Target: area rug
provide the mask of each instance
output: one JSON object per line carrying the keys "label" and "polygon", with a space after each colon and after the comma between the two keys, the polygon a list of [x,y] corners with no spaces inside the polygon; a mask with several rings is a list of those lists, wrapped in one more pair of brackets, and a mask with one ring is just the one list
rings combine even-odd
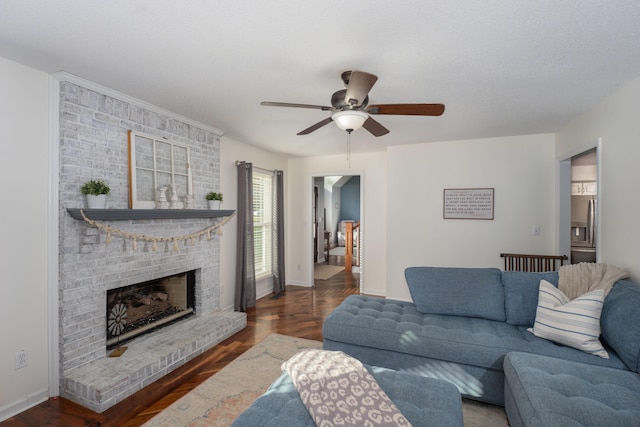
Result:
{"label": "area rug", "polygon": [[[142,427],[227,427],[264,392],[281,373],[281,364],[299,351],[306,348],[322,348],[322,342],[275,334],[271,334],[196,388],[172,404],[146,423]],[[507,427],[508,423],[503,408],[464,399],[463,404],[464,427]]]}
{"label": "area rug", "polygon": [[314,280],[326,280],[339,273],[344,270],[345,266],[339,266],[323,264],[314,264]]}
{"label": "area rug", "polygon": [[281,364],[299,351],[308,348],[322,348],[322,342],[275,334],[270,334],[263,340],[244,353],[197,387],[165,409],[145,424],[143,427],[217,427],[228,426],[263,393],[281,373]]}

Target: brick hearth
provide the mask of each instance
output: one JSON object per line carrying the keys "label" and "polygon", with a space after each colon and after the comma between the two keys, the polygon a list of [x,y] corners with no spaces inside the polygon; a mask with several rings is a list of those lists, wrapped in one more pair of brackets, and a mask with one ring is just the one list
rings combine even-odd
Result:
{"label": "brick hearth", "polygon": [[195,316],[161,329],[159,333],[146,335],[126,344],[127,349],[120,358],[102,357],[71,371],[63,380],[64,396],[97,412],[102,412],[133,393],[140,390],[220,342],[246,327],[246,318],[243,313],[233,312],[219,312],[203,316]]}

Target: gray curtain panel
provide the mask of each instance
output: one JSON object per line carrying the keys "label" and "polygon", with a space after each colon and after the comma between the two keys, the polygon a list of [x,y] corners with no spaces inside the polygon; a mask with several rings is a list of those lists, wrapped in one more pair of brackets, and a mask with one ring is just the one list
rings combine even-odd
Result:
{"label": "gray curtain panel", "polygon": [[284,211],[283,188],[284,175],[283,171],[276,170],[274,173],[274,185],[273,234],[272,267],[274,283],[273,286],[273,293],[278,294],[285,291],[286,282],[285,277],[284,230]]}
{"label": "gray curtain panel", "polygon": [[253,168],[251,163],[241,162],[237,165],[238,177],[237,236],[237,256],[235,296],[234,307],[236,311],[245,312],[248,307],[254,307],[256,302],[256,284],[255,275],[254,252],[253,215]]}

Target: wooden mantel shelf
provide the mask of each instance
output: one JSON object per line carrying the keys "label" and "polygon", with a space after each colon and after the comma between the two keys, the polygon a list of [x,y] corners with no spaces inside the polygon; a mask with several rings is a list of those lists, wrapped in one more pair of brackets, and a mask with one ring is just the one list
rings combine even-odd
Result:
{"label": "wooden mantel shelf", "polygon": [[83,210],[85,215],[88,219],[95,220],[117,221],[122,220],[143,220],[166,219],[181,219],[204,218],[218,218],[232,215],[236,211],[232,210],[208,210],[186,209],[92,209],[66,208],[71,217],[77,220],[82,220],[84,219],[80,211]]}

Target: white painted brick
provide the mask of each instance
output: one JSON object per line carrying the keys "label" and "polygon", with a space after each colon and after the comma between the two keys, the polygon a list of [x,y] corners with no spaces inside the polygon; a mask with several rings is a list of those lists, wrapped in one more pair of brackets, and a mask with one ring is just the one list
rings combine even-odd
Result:
{"label": "white painted brick", "polygon": [[[160,338],[150,339],[143,337],[133,340],[156,344],[132,362],[137,367],[123,377],[118,374],[121,361],[106,357],[105,341],[106,309],[106,290],[196,269],[196,315],[181,323],[198,321],[219,312],[219,238],[197,239],[195,245],[181,243],[179,253],[172,252],[172,243],[160,244],[157,251],[152,251],[149,244],[138,240],[138,250],[132,250],[132,242],[114,235],[110,244],[105,243],[106,234],[82,222],[70,218],[65,209],[69,207],[84,207],[85,201],[79,189],[88,179],[103,179],[112,187],[108,203],[109,208],[127,209],[129,188],[127,130],[131,129],[164,137],[190,146],[192,150],[192,165],[196,208],[206,209],[205,193],[219,189],[219,137],[209,131],[68,82],[62,82],[60,88],[60,314],[60,358],[62,395],[92,409],[101,412],[218,342],[246,326],[246,316],[237,314],[233,318],[222,314],[216,318],[216,325],[209,324],[203,337],[194,335],[190,329],[181,330],[177,335],[162,336],[175,325],[161,329]],[[205,219],[187,220],[119,221],[108,224],[123,231],[157,237],[186,235],[208,227],[212,223]]]}

